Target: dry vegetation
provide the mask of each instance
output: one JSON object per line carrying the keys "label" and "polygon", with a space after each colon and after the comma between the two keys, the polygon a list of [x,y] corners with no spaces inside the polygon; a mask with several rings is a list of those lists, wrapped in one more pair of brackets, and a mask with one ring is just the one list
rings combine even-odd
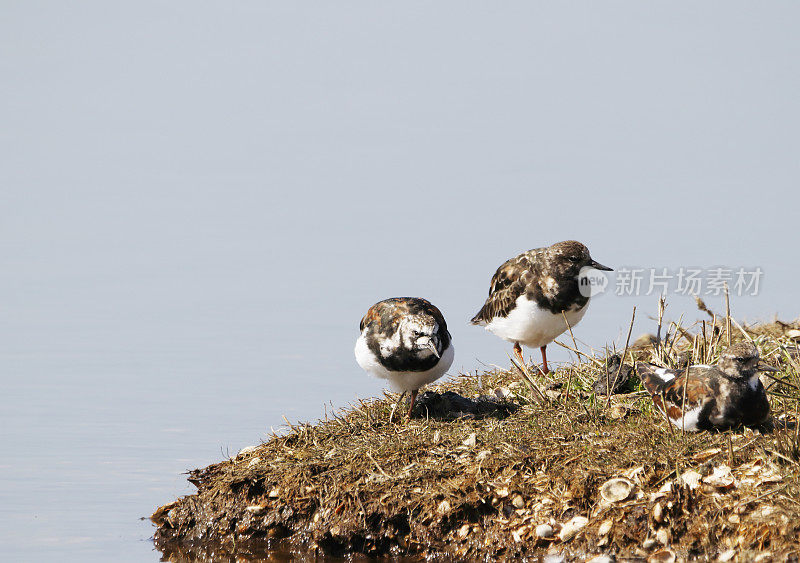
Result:
{"label": "dry vegetation", "polygon": [[[764,434],[747,429],[723,433],[684,434],[668,425],[633,379],[625,393],[608,397],[594,395],[593,383],[606,378],[605,354],[581,354],[581,360],[525,382],[516,370],[464,375],[432,389],[436,392],[455,391],[465,397],[479,398],[480,413],[459,417],[432,408],[441,403],[439,394],[428,393],[411,421],[388,421],[394,397],[363,402],[315,425],[296,425],[259,446],[245,449],[232,459],[189,473],[199,492],[158,509],[152,518],[158,527],[154,540],[167,559],[247,557],[248,550],[279,540],[297,550],[337,554],[395,555],[450,560],[532,557],[560,553],[568,560],[585,560],[597,554],[654,561],[705,559],[726,561],[795,560],[800,552],[800,442],[797,423],[800,400],[800,368],[795,338],[800,338],[797,325],[777,322],[744,328],[709,314],[709,320],[689,327],[664,326],[662,339],[643,338],[624,350],[626,365],[640,359],[678,365],[686,362],[715,361],[729,340],[753,339],[767,362],[781,369],[776,381],[762,377],[769,390],[776,427]],[[567,336],[566,345],[578,348]]]}

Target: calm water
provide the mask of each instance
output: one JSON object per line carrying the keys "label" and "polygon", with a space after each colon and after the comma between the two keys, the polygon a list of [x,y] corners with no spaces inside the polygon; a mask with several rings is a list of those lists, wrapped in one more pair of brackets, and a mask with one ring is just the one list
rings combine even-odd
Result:
{"label": "calm water", "polygon": [[[239,287],[236,295],[228,294],[226,283],[237,286],[235,278],[212,280],[178,276],[146,282],[108,277],[102,282],[59,278],[18,288],[4,326],[2,363],[4,383],[0,414],[0,437],[5,447],[0,470],[2,495],[0,541],[11,560],[52,558],[157,560],[149,539],[153,531],[148,521],[139,521],[157,506],[192,491],[181,472],[210,463],[266,437],[270,428],[283,425],[283,415],[292,420],[315,420],[327,408],[343,406],[357,397],[379,396],[381,385],[360,372],[351,356],[359,317],[370,300],[344,291],[337,299],[309,298],[305,291],[283,293],[280,299],[264,295],[260,287]],[[441,305],[450,318],[461,370],[476,370],[484,362],[505,364],[506,346],[480,329],[466,326],[467,307],[455,295]],[[597,300],[575,335],[595,346],[615,340],[621,346],[632,301],[605,295]],[[550,349],[555,360],[567,359],[561,349]],[[644,331],[651,322],[644,318],[639,325]]]}
{"label": "calm water", "polygon": [[[0,558],[11,560],[156,561],[147,515],[156,507],[192,490],[181,474],[257,443],[288,420],[313,420],[360,397],[380,396],[382,386],[359,371],[351,353],[360,317],[377,299],[414,294],[432,299],[447,317],[457,351],[452,373],[506,363],[507,345],[466,323],[480,305],[495,267],[519,251],[569,238],[585,241],[598,261],[616,267],[761,267],[765,273],[759,296],[734,299],[734,313],[747,318],[797,317],[796,280],[799,90],[797,4],[770,3],[753,16],[748,3],[708,3],[686,12],[675,4],[551,5],[464,6],[460,3],[404,5],[402,10],[370,4],[304,6],[269,2],[243,2],[215,9],[188,2],[148,3],[4,4],[0,24],[0,65],[8,88],[0,89],[0,445]],[[633,304],[640,308],[634,335],[654,330],[655,296],[619,297],[610,293],[594,301],[575,336],[596,349],[613,342],[622,347]],[[697,318],[691,298],[673,296],[667,317]],[[569,357],[555,347],[548,354],[556,363]],[[710,296],[708,306],[722,311],[722,299]]]}

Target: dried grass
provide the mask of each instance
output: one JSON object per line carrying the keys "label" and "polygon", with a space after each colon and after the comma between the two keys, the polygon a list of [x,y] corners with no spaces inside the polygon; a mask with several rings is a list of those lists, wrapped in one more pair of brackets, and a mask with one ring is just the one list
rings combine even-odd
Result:
{"label": "dried grass", "polygon": [[[454,390],[466,397],[488,392],[520,405],[508,416],[450,421],[421,418],[388,422],[394,396],[361,402],[314,425],[300,424],[233,458],[189,474],[199,491],[162,508],[154,514],[156,544],[168,560],[204,556],[210,543],[227,553],[240,553],[267,540],[286,539],[294,548],[336,554],[354,553],[435,556],[440,559],[515,558],[558,552],[578,561],[596,552],[642,558],[667,548],[683,559],[727,557],[744,561],[767,552],[777,559],[795,558],[800,549],[800,470],[800,369],[796,344],[786,333],[798,326],[782,322],[743,327],[711,314],[712,320],[686,328],[671,322],[660,339],[641,339],[624,350],[626,360],[662,361],[669,365],[716,361],[729,340],[751,339],[760,349],[763,359],[782,370],[768,385],[776,429],[763,435],[748,429],[723,433],[682,433],[666,423],[643,390],[608,398],[594,396],[592,384],[605,375],[604,358],[584,357],[547,375],[529,375],[546,398],[535,397],[515,371],[488,371],[481,376],[463,375],[433,390]],[[611,505],[600,497],[599,487],[611,477],[625,477],[636,485],[632,496]],[[588,524],[564,543],[557,535],[574,516],[588,517]],[[552,526],[554,537],[538,538],[535,531],[540,523]]]}

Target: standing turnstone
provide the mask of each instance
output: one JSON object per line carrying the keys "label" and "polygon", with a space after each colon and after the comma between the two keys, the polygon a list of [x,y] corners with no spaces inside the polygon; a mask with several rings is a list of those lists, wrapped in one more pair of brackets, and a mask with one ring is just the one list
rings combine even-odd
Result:
{"label": "standing turnstone", "polygon": [[568,329],[564,316],[572,327],[582,319],[590,297],[580,292],[578,276],[584,266],[607,271],[612,269],[598,263],[592,259],[586,246],[576,241],[564,241],[545,248],[533,249],[507,261],[498,268],[491,281],[489,295],[481,310],[470,320],[473,324],[485,326],[486,330],[514,344],[514,352],[525,366],[520,345],[540,348],[543,360],[543,372],[547,374],[546,345]]}
{"label": "standing turnstone", "polygon": [[759,352],[751,342],[740,342],[729,347],[722,355],[716,366],[695,365],[683,370],[673,370],[645,363],[638,363],[637,370],[645,387],[651,395],[656,407],[665,414],[672,424],[687,431],[693,431],[717,429],[722,430],[740,425],[757,426],[768,420],[770,407],[765,390],[758,376],[758,371],[779,371],[773,367],[759,363]]}
{"label": "standing turnstone", "polygon": [[409,418],[419,389],[441,377],[451,365],[454,357],[454,350],[444,317],[438,308],[423,298],[402,297],[386,299],[373,305],[362,319],[360,325],[361,334],[356,343],[355,354],[358,364],[371,375],[388,380],[395,391],[402,392],[401,397],[411,390],[411,402],[408,414]]}

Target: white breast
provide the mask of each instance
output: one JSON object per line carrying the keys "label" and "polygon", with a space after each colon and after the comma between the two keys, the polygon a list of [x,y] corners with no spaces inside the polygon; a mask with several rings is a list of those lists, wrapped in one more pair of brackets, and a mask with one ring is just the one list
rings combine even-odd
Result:
{"label": "white breast", "polygon": [[699,415],[702,409],[702,404],[691,410],[687,409],[684,414],[683,419],[673,419],[668,417],[672,424],[681,429],[688,431],[694,432],[699,430],[698,425],[699,419]]}
{"label": "white breast", "polygon": [[[510,342],[518,342],[525,346],[537,348],[546,345],[568,329],[562,314],[555,314],[538,306],[534,301],[528,299],[524,294],[516,299],[516,305],[507,317],[496,317],[485,325],[486,330]],[[574,327],[583,317],[587,308],[588,302],[582,308],[565,312],[565,316],[570,325]]]}
{"label": "white breast", "polygon": [[358,363],[362,368],[374,377],[388,380],[393,390],[399,392],[416,390],[442,377],[452,364],[454,357],[454,347],[452,343],[444,350],[440,359],[434,367],[428,370],[419,372],[415,371],[391,371],[385,368],[369,348],[363,333],[357,340],[355,348],[355,356]]}

